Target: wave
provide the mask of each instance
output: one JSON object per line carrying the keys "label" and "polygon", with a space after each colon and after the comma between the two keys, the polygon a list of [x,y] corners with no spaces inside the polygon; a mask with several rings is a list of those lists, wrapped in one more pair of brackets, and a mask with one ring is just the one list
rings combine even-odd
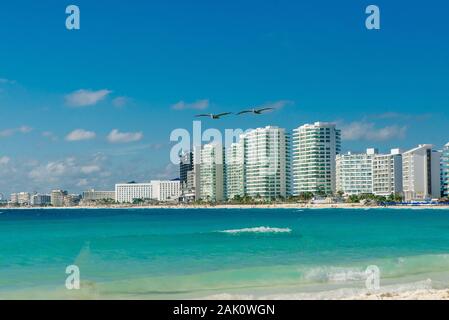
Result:
{"label": "wave", "polygon": [[234,234],[245,233],[290,233],[292,230],[289,228],[279,228],[260,226],[262,227],[245,228],[239,229],[235,229],[219,231],[219,232],[224,233]]}

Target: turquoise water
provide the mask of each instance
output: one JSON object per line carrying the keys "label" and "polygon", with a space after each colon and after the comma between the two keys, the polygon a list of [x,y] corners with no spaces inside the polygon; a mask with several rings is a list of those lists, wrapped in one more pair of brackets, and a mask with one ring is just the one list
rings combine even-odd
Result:
{"label": "turquoise water", "polygon": [[[449,272],[449,210],[373,209],[181,209],[9,210],[0,209],[0,298],[35,298],[42,299],[65,298],[137,298],[154,299],[201,298],[223,293],[236,294],[265,294],[327,289],[350,286],[364,286],[363,271],[370,265],[377,265],[381,271],[381,282],[398,283],[409,280],[425,280],[438,273],[438,286],[446,286],[444,275]],[[81,270],[82,291],[65,290],[66,266],[76,264]]]}

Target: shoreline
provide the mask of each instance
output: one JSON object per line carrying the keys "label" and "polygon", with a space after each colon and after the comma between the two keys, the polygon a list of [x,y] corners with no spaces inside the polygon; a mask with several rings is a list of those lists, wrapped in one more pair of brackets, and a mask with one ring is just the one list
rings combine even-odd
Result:
{"label": "shoreline", "polygon": [[362,209],[366,210],[373,209],[428,209],[449,210],[449,205],[434,205],[430,204],[418,205],[405,205],[389,206],[350,204],[342,203],[344,204],[229,204],[207,205],[154,205],[140,206],[118,205],[81,206],[63,207],[0,207],[0,211],[5,210],[59,210],[63,209],[72,210],[80,209],[84,210],[107,209],[178,209]]}

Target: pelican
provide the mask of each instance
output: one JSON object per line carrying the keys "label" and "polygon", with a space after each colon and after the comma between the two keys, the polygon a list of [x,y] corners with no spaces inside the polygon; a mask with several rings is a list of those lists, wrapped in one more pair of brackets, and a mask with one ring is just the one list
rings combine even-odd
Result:
{"label": "pelican", "polygon": [[223,116],[225,116],[233,113],[229,112],[224,112],[226,113],[214,114],[201,114],[194,116],[197,117],[208,117],[215,120],[218,119],[219,119]]}
{"label": "pelican", "polygon": [[259,115],[266,111],[270,110],[274,110],[275,109],[270,107],[268,108],[255,109],[240,111],[242,112],[237,113],[237,115],[239,115],[247,113],[252,113],[258,115]]}

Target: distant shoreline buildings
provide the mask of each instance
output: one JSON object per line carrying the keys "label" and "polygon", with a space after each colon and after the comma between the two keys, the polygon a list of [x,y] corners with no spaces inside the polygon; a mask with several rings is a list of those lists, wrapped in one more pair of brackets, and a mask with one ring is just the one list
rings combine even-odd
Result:
{"label": "distant shoreline buildings", "polygon": [[368,148],[365,153],[341,153],[341,132],[334,123],[316,122],[312,124],[305,124],[294,129],[291,135],[282,128],[271,126],[253,129],[239,136],[238,140],[225,147],[218,142],[208,143],[183,152],[179,159],[179,178],[174,180],[153,180],[146,183],[117,183],[113,191],[86,190],[82,195],[71,194],[63,190],[54,190],[49,194],[43,194],[23,192],[11,194],[8,204],[14,206],[49,206],[58,207],[82,205],[113,204],[170,203],[199,201],[207,202],[242,201],[249,199],[264,201],[282,201],[288,198],[308,199],[312,197],[329,198],[370,195],[387,199],[402,199],[407,202],[418,201],[427,201],[449,196],[449,142],[440,150],[435,150],[432,144],[422,144],[408,151],[393,149],[389,154],[380,154],[376,148]]}

